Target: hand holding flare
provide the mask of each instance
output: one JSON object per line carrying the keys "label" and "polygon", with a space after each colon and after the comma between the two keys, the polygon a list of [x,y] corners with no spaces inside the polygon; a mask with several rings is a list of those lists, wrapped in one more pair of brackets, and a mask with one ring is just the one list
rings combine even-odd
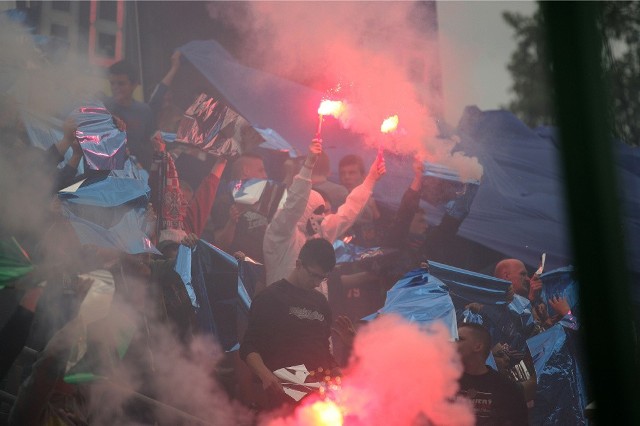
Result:
{"label": "hand holding flare", "polygon": [[317,130],[316,134],[316,138],[320,138],[322,126],[323,119],[325,115],[331,115],[337,119],[344,111],[345,107],[342,101],[323,100],[320,104],[318,110],[319,118]]}

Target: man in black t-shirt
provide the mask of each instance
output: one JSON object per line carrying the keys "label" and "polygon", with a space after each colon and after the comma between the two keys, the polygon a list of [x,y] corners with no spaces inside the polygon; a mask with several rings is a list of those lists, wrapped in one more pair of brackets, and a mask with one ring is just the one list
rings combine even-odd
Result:
{"label": "man in black t-shirt", "polygon": [[273,372],[278,369],[303,364],[309,372],[321,369],[330,371],[338,366],[330,352],[329,339],[331,331],[332,315],[326,298],[316,289],[326,278],[335,265],[335,253],[332,245],[324,239],[311,239],[305,243],[300,252],[295,268],[286,279],[275,282],[260,293],[252,303],[249,318],[249,323],[240,348],[240,355],[259,379],[269,398],[268,408],[274,408],[286,402],[294,402],[285,394],[280,380]]}
{"label": "man in black t-shirt", "polygon": [[457,344],[464,368],[464,372],[459,381],[460,385],[460,395],[470,399],[474,406],[477,425],[482,426],[494,425],[499,426],[516,426],[528,424],[528,414],[523,392],[521,387],[505,378],[485,364],[491,347],[491,338],[488,331],[482,325],[470,323],[459,324],[458,330],[459,338]]}

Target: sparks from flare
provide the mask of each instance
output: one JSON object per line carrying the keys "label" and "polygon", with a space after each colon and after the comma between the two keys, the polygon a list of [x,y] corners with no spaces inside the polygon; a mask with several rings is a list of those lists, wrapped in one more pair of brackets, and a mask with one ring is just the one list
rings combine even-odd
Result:
{"label": "sparks from flare", "polygon": [[318,110],[319,117],[318,126],[316,134],[317,137],[320,137],[322,126],[323,119],[325,115],[330,115],[337,118],[344,112],[345,107],[342,101],[324,100],[320,104]]}

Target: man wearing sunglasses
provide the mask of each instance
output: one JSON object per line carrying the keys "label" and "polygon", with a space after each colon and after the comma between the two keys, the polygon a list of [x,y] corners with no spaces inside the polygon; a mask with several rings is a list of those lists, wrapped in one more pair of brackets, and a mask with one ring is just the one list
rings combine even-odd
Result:
{"label": "man wearing sunglasses", "polygon": [[307,241],[301,249],[294,269],[286,278],[274,283],[256,296],[252,303],[249,318],[249,323],[240,348],[240,355],[259,379],[267,395],[268,402],[264,408],[271,409],[287,402],[295,402],[286,395],[280,380],[272,372],[278,369],[304,364],[308,371],[332,371],[337,365],[329,349],[329,337],[331,333],[332,315],[326,298],[315,289],[324,281],[335,266],[335,253],[332,245],[324,239],[316,238]]}

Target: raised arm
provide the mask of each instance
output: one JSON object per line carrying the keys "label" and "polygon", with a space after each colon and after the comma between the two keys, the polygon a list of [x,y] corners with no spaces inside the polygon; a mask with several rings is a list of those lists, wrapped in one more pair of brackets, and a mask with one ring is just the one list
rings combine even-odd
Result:
{"label": "raised arm", "polygon": [[166,94],[180,68],[181,54],[177,49],[171,56],[171,67],[167,73],[153,91],[148,104],[155,116],[158,112],[162,105],[164,95]]}
{"label": "raised arm", "polygon": [[281,241],[285,241],[290,239],[295,231],[297,223],[304,214],[308,201],[311,189],[311,174],[317,157],[322,150],[322,143],[320,139],[313,139],[310,148],[310,152],[305,161],[299,173],[294,178],[293,182],[288,190],[284,206],[276,212],[271,222],[268,226],[265,235],[265,242],[277,244]]}
{"label": "raised arm", "polygon": [[220,178],[226,166],[227,162],[227,158],[219,158],[212,168],[210,173],[203,179],[189,204],[188,203],[185,219],[185,226],[187,231],[195,234],[199,237],[201,236],[207,221],[210,215],[213,204],[215,200],[220,181]]}
{"label": "raised arm", "polygon": [[332,242],[352,226],[360,213],[367,203],[377,182],[386,172],[385,162],[383,157],[377,156],[370,169],[368,174],[363,183],[358,186],[351,191],[343,205],[339,207],[338,211],[325,217],[321,224],[322,230],[322,237],[331,242]]}

